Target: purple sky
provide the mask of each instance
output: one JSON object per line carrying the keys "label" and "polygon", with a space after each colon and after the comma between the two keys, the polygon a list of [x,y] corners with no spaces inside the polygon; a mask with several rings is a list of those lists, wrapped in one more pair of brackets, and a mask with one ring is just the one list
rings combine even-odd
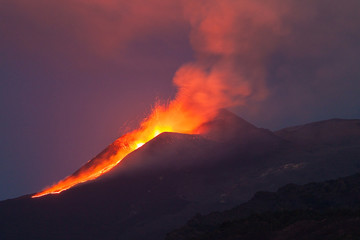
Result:
{"label": "purple sky", "polygon": [[[192,16],[200,15],[200,10],[184,1],[134,1],[130,3],[120,0],[109,0],[105,1],[65,0],[58,3],[42,0],[0,0],[0,194],[0,200],[38,191],[44,187],[70,174],[95,155],[128,129],[133,128],[146,115],[157,100],[165,101],[173,98],[176,92],[172,79],[175,73],[182,65],[195,59],[203,51],[194,40],[194,24],[184,15],[183,4],[191,11]],[[255,72],[253,56],[261,56],[261,71],[265,72],[262,87],[267,89],[267,96],[261,99],[249,98],[244,105],[232,108],[234,112],[260,127],[269,128],[273,130],[292,125],[330,118],[360,118],[360,18],[358,13],[360,2],[356,0],[336,1],[288,1],[274,0],[268,7],[263,0],[255,1],[265,8],[270,8],[275,17],[273,22],[255,22],[252,16],[259,13],[247,0],[243,0],[239,6],[239,18],[233,13],[239,23],[230,25],[231,43],[240,45],[250,43],[247,51],[237,51],[233,58],[236,65],[244,73]],[[217,3],[212,0],[203,0],[210,8]],[[281,23],[281,34],[272,34]],[[251,26],[244,31],[244,26]],[[230,4],[231,0],[223,1]]]}

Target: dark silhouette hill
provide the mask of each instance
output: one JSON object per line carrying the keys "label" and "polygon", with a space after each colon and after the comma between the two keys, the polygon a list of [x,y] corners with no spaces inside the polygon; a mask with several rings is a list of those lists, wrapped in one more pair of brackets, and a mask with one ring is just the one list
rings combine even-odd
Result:
{"label": "dark silhouette hill", "polygon": [[299,145],[312,149],[322,147],[332,147],[351,146],[353,145],[358,146],[360,143],[359,134],[360,136],[360,120],[356,119],[349,120],[343,119],[333,119],[292,127],[286,128],[275,132],[275,134],[282,138],[290,141]]}
{"label": "dark silhouette hill", "polygon": [[289,182],[300,184],[330,179],[353,174],[360,171],[360,147],[359,120],[352,120],[347,124],[347,120],[329,120],[333,124],[327,124],[325,134],[340,128],[354,128],[341,137],[340,143],[335,142],[332,146],[323,143],[309,146],[294,140],[294,136],[301,135],[301,130],[289,131],[282,130],[274,133],[268,130],[256,127],[226,110],[221,110],[216,118],[200,127],[201,135],[194,135],[171,133],[163,133],[126,157],[121,163],[108,173],[96,180],[77,186],[62,193],[33,199],[27,196],[0,202],[0,239],[164,239],[167,232],[181,226],[196,213],[206,214],[215,211],[223,211],[246,201],[257,191],[272,191]]}
{"label": "dark silhouette hill", "polygon": [[276,192],[257,192],[251,200],[232,209],[222,212],[215,212],[204,216],[198,215],[193,218],[183,227],[168,234],[166,240],[175,240],[192,239],[196,240],[225,239],[229,240],[236,239],[356,239],[360,239],[360,174],[356,174],[351,176],[329,181],[317,183],[312,183],[301,186],[293,184],[289,184],[281,188]]}

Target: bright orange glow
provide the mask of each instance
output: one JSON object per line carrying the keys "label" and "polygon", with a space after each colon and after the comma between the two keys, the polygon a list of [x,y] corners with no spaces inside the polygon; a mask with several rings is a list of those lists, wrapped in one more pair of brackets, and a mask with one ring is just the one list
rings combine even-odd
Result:
{"label": "bright orange glow", "polygon": [[136,148],[136,149],[139,148],[145,144],[146,143],[140,142],[142,143],[137,143]]}
{"label": "bright orange glow", "polygon": [[87,181],[92,180],[109,171],[114,167],[127,155],[140,147],[158,135],[164,132],[194,133],[194,131],[204,120],[203,115],[195,115],[190,111],[184,110],[183,106],[174,103],[167,107],[163,106],[157,106],[152,113],[149,118],[145,119],[138,129],[126,134],[119,138],[100,154],[88,162],[73,174],[55,184],[32,196],[32,198],[40,197],[49,194],[56,194],[66,190],[76,185]]}

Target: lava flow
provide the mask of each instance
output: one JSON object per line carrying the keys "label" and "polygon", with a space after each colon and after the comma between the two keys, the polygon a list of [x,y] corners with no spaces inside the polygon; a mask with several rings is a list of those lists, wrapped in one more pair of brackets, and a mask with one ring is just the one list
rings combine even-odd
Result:
{"label": "lava flow", "polygon": [[117,165],[124,157],[158,135],[164,132],[194,133],[194,131],[203,121],[202,117],[198,116],[196,117],[189,112],[184,110],[180,107],[173,103],[169,107],[161,106],[156,107],[148,119],[145,119],[138,129],[126,134],[119,138],[95,158],[89,161],[76,172],[55,184],[32,196],[32,198],[40,197],[49,194],[56,194],[66,190],[78,184],[94,179],[107,172]]}

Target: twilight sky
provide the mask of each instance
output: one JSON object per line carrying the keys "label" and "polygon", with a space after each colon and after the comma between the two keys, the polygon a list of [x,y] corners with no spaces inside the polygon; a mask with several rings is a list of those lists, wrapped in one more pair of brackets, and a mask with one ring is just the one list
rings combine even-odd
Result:
{"label": "twilight sky", "polygon": [[[0,0],[0,200],[38,191],[70,174],[125,132],[135,127],[150,111],[156,101],[165,102],[174,98],[178,88],[185,85],[205,86],[207,82],[196,82],[189,73],[184,81],[181,77],[186,70],[198,69],[222,77],[221,84],[221,104],[258,126],[275,130],[287,126],[331,118],[360,118],[360,14],[360,2],[356,0],[306,0],[302,1],[288,0],[175,0],[171,1],[155,0],[67,0],[59,1],[37,0]],[[207,89],[207,93],[213,93],[212,89]]]}

